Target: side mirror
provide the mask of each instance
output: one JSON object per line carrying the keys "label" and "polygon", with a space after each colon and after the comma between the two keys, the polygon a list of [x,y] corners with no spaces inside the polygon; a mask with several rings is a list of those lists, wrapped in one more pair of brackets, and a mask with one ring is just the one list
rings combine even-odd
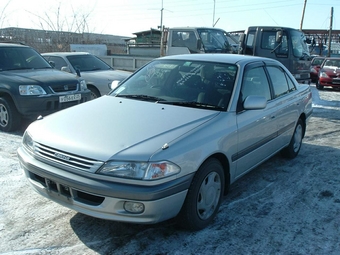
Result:
{"label": "side mirror", "polygon": [[276,32],[276,38],[275,39],[277,43],[281,43],[283,34],[283,32],[284,31],[280,30]]}
{"label": "side mirror", "polygon": [[267,104],[267,101],[265,97],[263,96],[258,96],[250,95],[245,99],[243,104],[243,108],[247,110],[257,110],[266,108]]}
{"label": "side mirror", "polygon": [[49,61],[49,63],[54,69],[55,67],[55,62],[53,61]]}
{"label": "side mirror", "polygon": [[61,71],[67,72],[71,73],[71,71],[69,67],[67,66],[63,66],[61,69]]}

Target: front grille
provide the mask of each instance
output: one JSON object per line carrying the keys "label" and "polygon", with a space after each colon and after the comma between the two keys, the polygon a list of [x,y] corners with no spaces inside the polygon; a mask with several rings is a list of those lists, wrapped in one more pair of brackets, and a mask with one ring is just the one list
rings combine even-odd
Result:
{"label": "front grille", "polygon": [[38,160],[42,161],[47,164],[56,166],[61,167],[59,166],[64,166],[64,168],[70,168],[84,171],[89,172],[95,172],[104,162],[100,161],[80,156],[62,151],[43,145],[39,143],[35,143],[35,154]]}
{"label": "front grille", "polygon": [[43,186],[50,192],[52,192],[58,194],[58,197],[63,197],[69,200],[72,199],[81,203],[93,206],[97,206],[101,204],[105,199],[104,197],[95,195],[69,187],[68,186],[43,177],[39,175],[29,172],[29,178],[34,181],[39,183]]}
{"label": "front grille", "polygon": [[55,93],[60,93],[73,91],[77,91],[78,89],[78,85],[76,84],[70,84],[66,85],[56,85],[52,87],[50,85],[50,89]]}

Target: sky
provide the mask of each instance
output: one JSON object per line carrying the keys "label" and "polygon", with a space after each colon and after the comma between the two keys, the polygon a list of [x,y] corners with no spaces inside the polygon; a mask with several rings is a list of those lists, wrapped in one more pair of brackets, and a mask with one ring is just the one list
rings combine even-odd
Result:
{"label": "sky", "polygon": [[302,29],[330,29],[331,19],[331,10],[333,6],[332,30],[340,30],[340,20],[336,18],[340,16],[340,0],[217,0],[88,0],[32,0],[28,1],[16,0],[0,0],[0,28],[15,27],[76,32],[76,24],[85,20],[86,26],[81,28],[82,32],[98,33],[132,37],[133,33],[148,30],[152,28],[157,29],[161,24],[166,27],[200,26],[221,28],[227,31],[234,31],[243,30],[250,26],[256,25],[279,26],[290,27],[300,29],[304,4],[306,2]]}

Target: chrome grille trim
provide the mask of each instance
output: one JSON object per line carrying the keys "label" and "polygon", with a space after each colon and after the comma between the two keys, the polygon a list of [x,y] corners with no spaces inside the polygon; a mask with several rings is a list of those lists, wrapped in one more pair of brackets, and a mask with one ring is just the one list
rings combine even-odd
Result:
{"label": "chrome grille trim", "polygon": [[99,168],[104,162],[80,156],[62,151],[43,145],[39,143],[34,143],[34,153],[37,158],[38,159],[48,164],[53,165],[64,166],[64,168],[71,168],[83,171],[90,172],[94,172],[99,169]]}

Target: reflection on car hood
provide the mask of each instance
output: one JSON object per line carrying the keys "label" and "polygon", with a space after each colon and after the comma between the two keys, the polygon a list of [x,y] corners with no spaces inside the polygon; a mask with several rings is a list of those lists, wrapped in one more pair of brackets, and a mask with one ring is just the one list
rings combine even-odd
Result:
{"label": "reflection on car hood", "polygon": [[28,130],[35,141],[56,149],[70,153],[98,160],[105,161],[113,157],[120,160],[127,159],[132,151],[134,160],[148,160],[150,156],[158,150],[166,143],[170,143],[175,139],[219,114],[218,111],[205,110],[134,100],[108,96],[103,97],[70,108],[48,116],[41,120],[36,121],[29,126]]}
{"label": "reflection on car hood", "polygon": [[111,82],[115,80],[121,81],[131,75],[131,72],[116,70],[100,70],[98,71],[91,71],[81,72],[81,76],[86,80],[89,81],[100,80],[104,80],[111,81]]}
{"label": "reflection on car hood", "polygon": [[24,85],[25,84],[33,85],[44,84],[55,84],[60,81],[64,84],[72,84],[77,82],[73,75],[60,71],[52,69],[30,69],[28,70],[13,70],[0,72],[1,79],[5,82],[6,80],[19,82]]}

